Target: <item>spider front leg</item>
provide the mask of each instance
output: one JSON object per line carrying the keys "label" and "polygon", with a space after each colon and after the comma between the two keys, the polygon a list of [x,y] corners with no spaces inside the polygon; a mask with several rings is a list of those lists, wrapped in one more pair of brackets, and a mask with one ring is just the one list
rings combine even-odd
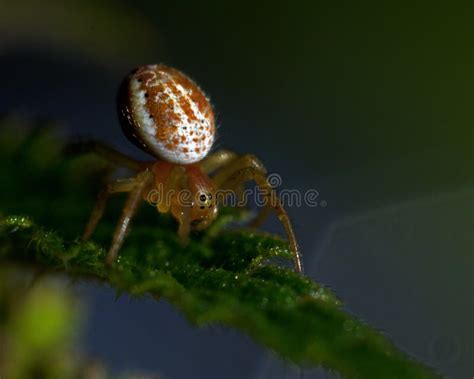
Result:
{"label": "spider front leg", "polygon": [[152,181],[154,177],[152,173],[148,171],[143,171],[136,176],[135,180],[135,184],[128,197],[113,236],[111,245],[107,254],[106,261],[106,265],[111,265],[116,259],[130,225],[130,222],[138,207],[138,206],[143,199],[143,194],[144,192]]}
{"label": "spider front leg", "polygon": [[[265,168],[258,158],[252,155],[246,155],[233,162],[216,174],[214,180],[218,188],[235,188],[250,180],[254,181],[264,193],[267,199],[267,206],[274,209],[280,221],[284,227],[290,246],[292,252],[295,269],[299,274],[303,272],[299,249],[294,231],[288,215],[282,204],[280,199],[276,192],[267,181]],[[265,209],[261,212],[266,212]]]}
{"label": "spider front leg", "polygon": [[131,220],[139,204],[143,197],[143,193],[153,179],[153,174],[148,171],[144,171],[139,173],[136,177],[130,179],[118,180],[109,184],[100,192],[94,209],[89,220],[82,238],[85,241],[89,239],[103,215],[108,198],[112,193],[125,192],[129,192],[125,205],[113,236],[111,245],[107,254],[106,261],[107,265],[111,265],[115,260],[122,245]]}
{"label": "spider front leg", "polygon": [[136,182],[136,178],[131,178],[129,179],[122,179],[106,184],[102,190],[98,194],[95,206],[91,214],[81,239],[84,241],[86,241],[91,237],[103,215],[107,202],[111,194],[125,192],[130,192],[135,186]]}
{"label": "spider front leg", "polygon": [[[229,173],[233,173],[244,167],[253,167],[264,175],[267,175],[267,170],[261,161],[253,155],[248,154],[240,157],[236,154],[227,150],[223,150],[215,153],[208,158],[212,162],[220,162],[219,166],[215,165],[217,169],[223,169],[217,172],[213,180],[222,190],[226,190],[230,189],[234,191],[237,202],[240,205],[243,198],[243,194],[245,190],[245,182],[243,181],[239,184],[235,184],[231,187],[227,186],[225,182],[229,175]],[[256,217],[249,225],[250,227],[257,228],[263,223],[268,216],[272,208],[268,204],[261,209]]]}
{"label": "spider front leg", "polygon": [[[210,155],[203,160],[200,164],[200,168],[204,173],[209,174],[215,172],[224,167],[229,166],[233,163],[239,160],[240,157],[235,152],[228,150],[222,149]],[[245,190],[245,186],[243,184],[233,189],[236,197],[237,204],[240,204]],[[210,222],[201,222],[196,230],[203,230],[208,226]]]}

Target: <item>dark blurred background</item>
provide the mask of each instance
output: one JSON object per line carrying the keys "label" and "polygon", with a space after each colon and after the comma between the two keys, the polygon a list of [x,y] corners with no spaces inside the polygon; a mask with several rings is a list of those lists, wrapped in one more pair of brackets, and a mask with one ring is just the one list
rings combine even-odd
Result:
{"label": "dark blurred background", "polygon": [[[332,288],[345,302],[346,308],[390,336],[398,346],[452,378],[469,378],[474,374],[473,194],[474,56],[474,2],[294,2],[126,1],[0,0],[0,112],[13,112],[56,120],[67,137],[88,136],[107,141],[128,154],[144,156],[125,139],[118,125],[114,104],[116,89],[123,75],[133,67],[148,63],[164,62],[185,71],[205,89],[213,101],[220,124],[218,146],[257,154],[272,171],[283,175],[283,188],[317,189],[325,207],[289,209],[302,245],[307,274]],[[297,378],[299,373],[237,332],[218,327],[196,329],[166,303],[124,297],[116,301],[110,288],[81,284],[75,288],[89,306],[88,325],[81,347],[116,370],[133,369],[159,373],[168,378]],[[318,370],[305,372],[306,378],[333,378],[330,374]],[[282,232],[274,220],[265,227],[269,230]]]}

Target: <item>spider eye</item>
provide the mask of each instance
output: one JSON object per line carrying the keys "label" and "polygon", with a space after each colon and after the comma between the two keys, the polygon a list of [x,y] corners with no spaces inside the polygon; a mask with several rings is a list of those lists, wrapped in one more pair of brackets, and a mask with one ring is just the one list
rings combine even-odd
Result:
{"label": "spider eye", "polygon": [[202,202],[205,202],[206,200],[206,195],[202,194],[201,194],[199,198]]}

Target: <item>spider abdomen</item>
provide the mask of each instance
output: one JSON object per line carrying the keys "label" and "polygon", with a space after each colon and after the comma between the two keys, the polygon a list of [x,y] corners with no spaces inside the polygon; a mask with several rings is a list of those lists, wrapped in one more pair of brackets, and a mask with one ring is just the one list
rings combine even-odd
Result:
{"label": "spider abdomen", "polygon": [[127,76],[119,90],[118,107],[123,129],[128,138],[133,142],[153,155],[172,163],[181,164],[190,164],[200,161],[207,155],[213,144],[215,131],[215,124],[212,106],[203,91],[189,77],[177,70],[161,64],[140,67]]}

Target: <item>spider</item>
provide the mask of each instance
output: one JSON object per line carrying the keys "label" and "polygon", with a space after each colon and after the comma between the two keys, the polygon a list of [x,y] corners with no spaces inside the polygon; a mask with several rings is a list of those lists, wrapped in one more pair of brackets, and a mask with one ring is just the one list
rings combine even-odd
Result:
{"label": "spider", "polygon": [[[254,226],[258,226],[273,207],[286,232],[293,256],[295,271],[302,273],[302,267],[297,241],[289,218],[278,196],[267,180],[265,167],[256,156],[249,154],[240,156],[228,150],[221,150],[209,154],[215,138],[215,122],[213,110],[208,98],[198,85],[182,72],[163,64],[141,66],[130,72],[122,82],[118,92],[117,105],[122,130],[128,139],[137,146],[155,158],[151,161],[137,161],[98,141],[84,141],[78,144],[82,152],[93,152],[117,166],[123,166],[136,173],[133,177],[110,182],[100,191],[94,208],[82,236],[82,241],[87,241],[93,233],[104,212],[109,195],[127,191],[128,196],[114,233],[106,258],[106,264],[111,265],[115,261],[122,246],[131,221],[141,201],[145,200],[154,204],[159,213],[171,213],[178,223],[178,236],[185,243],[191,230],[202,230],[209,226],[218,214],[219,201],[216,197],[216,190],[223,189],[239,191],[247,181],[254,181],[269,201],[254,221]],[[189,195],[189,201],[183,201],[179,194],[185,189]]]}

